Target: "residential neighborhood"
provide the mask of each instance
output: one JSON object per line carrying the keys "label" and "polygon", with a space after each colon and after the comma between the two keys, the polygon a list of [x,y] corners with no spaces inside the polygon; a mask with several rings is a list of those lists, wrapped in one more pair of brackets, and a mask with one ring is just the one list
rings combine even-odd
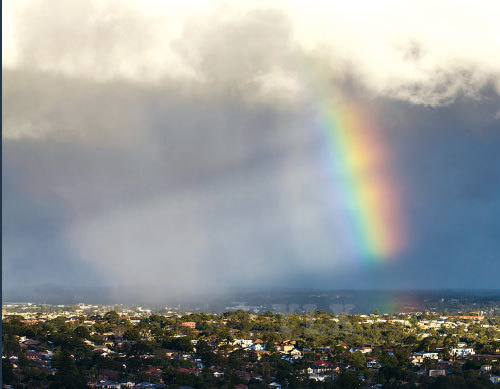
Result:
{"label": "residential neighborhood", "polygon": [[2,368],[5,388],[153,388],[172,387],[213,388],[306,388],[310,387],[355,388],[402,388],[494,387],[500,380],[500,317],[481,314],[463,313],[448,315],[426,312],[363,315],[335,314],[319,311],[302,314],[266,312],[255,314],[241,310],[221,314],[177,312],[115,306],[113,311],[109,306],[37,306],[32,304],[4,305],[2,334],[3,338]]}

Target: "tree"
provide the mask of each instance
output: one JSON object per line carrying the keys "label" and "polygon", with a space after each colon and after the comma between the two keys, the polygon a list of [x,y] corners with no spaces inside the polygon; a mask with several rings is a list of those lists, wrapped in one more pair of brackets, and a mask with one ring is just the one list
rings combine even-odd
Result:
{"label": "tree", "polygon": [[19,343],[17,339],[14,335],[10,334],[3,334],[2,339],[2,349],[3,355],[7,356],[11,356],[14,353],[20,350]]}
{"label": "tree", "polygon": [[108,311],[104,316],[104,317],[108,322],[110,324],[117,324],[120,322],[120,318],[119,314],[115,311]]}
{"label": "tree", "polygon": [[292,377],[293,373],[293,365],[287,361],[280,359],[277,363],[276,370],[277,370],[276,374],[276,378],[281,382],[282,382],[286,379],[290,379]]}
{"label": "tree", "polygon": [[215,361],[216,358],[210,346],[207,342],[203,340],[199,340],[196,345],[196,355],[201,359],[204,364],[208,366],[212,365]]}
{"label": "tree", "polygon": [[128,340],[136,342],[140,340],[140,336],[139,331],[136,327],[131,327],[124,332],[124,337],[127,341]]}
{"label": "tree", "polygon": [[385,385],[386,384],[386,380],[383,372],[381,371],[380,371],[377,377],[377,384]]}
{"label": "tree", "polygon": [[53,357],[52,363],[54,367],[58,370],[58,374],[65,375],[71,375],[76,373],[76,368],[68,350],[63,350],[55,353]]}
{"label": "tree", "polygon": [[57,388],[82,389],[87,387],[85,378],[79,375],[78,369],[76,367],[70,355],[69,351],[63,350],[55,353],[52,361],[53,365],[57,370],[55,377],[55,382],[50,386],[56,388]]}
{"label": "tree", "polygon": [[239,369],[243,365],[243,361],[246,356],[246,352],[242,349],[236,349],[236,350],[230,353],[228,360],[229,364],[232,368]]}
{"label": "tree", "polygon": [[366,365],[366,358],[364,354],[360,351],[355,351],[355,352],[351,354],[352,362],[355,367],[360,368],[365,367]]}
{"label": "tree", "polygon": [[85,326],[78,326],[74,331],[76,336],[81,337],[79,338],[87,339],[90,337],[90,333],[89,329]]}
{"label": "tree", "polygon": [[362,383],[358,376],[356,372],[348,370],[346,370],[338,375],[334,382],[334,387],[336,388],[349,389],[356,388],[360,388]]}
{"label": "tree", "polygon": [[171,347],[174,349],[185,352],[189,352],[193,351],[193,345],[191,341],[188,337],[177,337],[179,338],[174,338],[172,342],[171,343]]}
{"label": "tree", "polygon": [[4,384],[12,384],[14,379],[13,368],[12,364],[8,358],[3,358],[2,361],[2,379]]}

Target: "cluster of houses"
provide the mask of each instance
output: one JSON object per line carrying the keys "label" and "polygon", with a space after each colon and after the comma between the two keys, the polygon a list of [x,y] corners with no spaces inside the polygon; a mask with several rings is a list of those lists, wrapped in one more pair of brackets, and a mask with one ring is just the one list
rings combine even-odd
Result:
{"label": "cluster of houses", "polygon": [[[22,322],[29,324],[43,323],[57,318],[62,316],[66,318],[66,323],[75,323],[79,321],[79,317],[84,316],[103,315],[112,310],[116,310],[120,317],[125,318],[129,318],[132,322],[151,315],[151,310],[140,307],[130,308],[124,308],[116,309],[116,306],[87,305],[82,303],[75,306],[67,305],[59,305],[55,306],[45,305],[38,305],[31,303],[13,303],[2,305],[2,321],[11,316],[23,316]],[[83,324],[90,326],[95,324],[95,320],[86,320]]]}
{"label": "cluster of houses", "polygon": [[[233,350],[242,348],[248,355],[255,356],[258,361],[271,352],[279,353],[282,359],[293,363],[303,358],[305,353],[317,353],[317,360],[311,362],[303,372],[311,379],[317,381],[326,381],[335,379],[340,372],[350,366],[333,364],[328,357],[332,354],[329,346],[316,349],[299,348],[294,340],[286,340],[272,346],[274,350],[269,350],[263,339],[234,339],[230,341],[212,336],[206,340],[213,351],[226,356]],[[458,342],[456,346],[450,349],[451,361],[443,361],[440,357],[443,350],[438,349],[426,352],[415,352],[410,355],[411,363],[421,369],[417,374],[433,377],[443,376],[449,374],[454,363],[466,363],[468,359],[487,360],[494,364],[500,359],[500,355],[477,355],[474,348],[463,342]],[[463,316],[441,317],[434,320],[419,320],[378,315],[360,315],[361,323],[374,325],[378,323],[386,323],[406,327],[417,326],[419,337],[426,337],[436,329],[463,326],[468,327],[471,323],[486,326],[483,316]],[[103,357],[126,357],[124,351],[127,342],[119,331],[115,332],[92,333],[99,341],[84,340],[86,344]],[[47,374],[54,374],[56,370],[51,367],[53,351],[33,339],[19,338],[19,345],[29,360]],[[110,372],[104,372],[96,379],[88,379],[88,386],[96,388],[118,389],[131,388],[153,388],[162,387],[161,385],[147,382],[135,382],[128,380],[119,381],[119,376]],[[201,361],[194,353],[163,349],[163,355],[170,359],[191,361],[193,368],[177,368],[180,373],[200,375],[204,367]],[[342,343],[340,346],[352,353],[360,353],[364,355],[367,369],[377,369],[381,366],[371,345],[352,346]],[[162,367],[147,365],[145,373],[160,382],[163,374]],[[234,372],[247,383],[253,379],[262,381],[263,377],[256,373],[239,370]],[[120,317],[126,317],[133,323],[139,322],[142,315],[147,316],[150,312],[145,310],[141,312],[122,312]],[[500,383],[500,377],[491,374],[492,365],[484,363],[481,367],[481,373],[490,375],[490,380],[495,384]],[[196,321],[179,321],[184,333],[190,333],[198,327]],[[31,316],[31,314],[23,319],[30,323],[51,319],[53,314]],[[223,368],[215,366],[210,367],[216,379],[224,376]],[[78,318],[74,312],[70,312],[66,322],[76,321]],[[89,319],[79,324],[90,327],[95,324],[94,320]],[[18,357],[10,356],[13,367],[17,369]],[[143,353],[140,358],[155,358],[154,354]],[[278,382],[272,382],[269,386],[279,388]],[[388,347],[385,352],[394,355],[393,350]],[[197,340],[192,340],[195,349]],[[335,317],[331,320],[339,321]],[[185,336],[179,334],[175,337]]]}
{"label": "cluster of houses", "polygon": [[[416,374],[434,377],[450,373],[452,363],[463,363],[470,358],[484,359],[485,355],[476,355],[474,348],[460,341],[451,351],[452,361],[444,361],[440,359],[441,349],[428,352],[415,352],[410,355],[411,362],[416,366],[423,366],[426,361],[433,362],[433,368],[427,371],[421,370]],[[40,349],[41,344],[38,340],[21,337],[19,341],[20,348],[24,351],[27,358],[43,371],[49,374],[54,374],[55,370],[51,366],[51,360],[54,352],[49,349]],[[234,339],[231,343],[212,337],[209,342],[215,351],[223,344],[229,344],[233,349],[239,348],[256,357],[259,361],[263,355],[269,354],[271,350],[266,350],[266,343],[261,339]],[[126,341],[112,331],[93,335],[100,337],[102,344],[95,344],[88,340],[84,341],[103,357],[108,357],[116,353],[120,357],[127,356],[119,351]],[[336,365],[323,356],[310,365],[305,371],[310,379],[318,381],[333,380],[345,366]],[[88,386],[98,388],[152,388],[161,387],[156,384],[146,382],[136,383],[129,380],[118,381],[118,376],[102,374],[98,379],[89,379]],[[200,360],[196,358],[194,353],[189,353],[165,349],[164,354],[167,358],[192,361],[196,367],[190,368],[179,368],[179,372],[189,374],[199,375],[204,367]],[[295,341],[287,340],[273,346],[283,359],[291,362],[303,358],[303,353],[314,351],[309,349],[298,350]],[[374,358],[370,356],[373,350],[370,345],[350,347],[345,343],[338,345],[352,353],[358,352],[364,354],[366,359],[366,367],[370,369],[377,369],[381,367],[380,363]],[[149,366],[145,373],[160,380],[163,372],[160,366]],[[260,375],[243,371],[237,371],[235,373],[247,382],[252,379],[263,380]],[[215,378],[224,377],[224,372],[216,367],[211,367]],[[196,322],[183,322],[180,326],[192,328],[196,327]],[[480,372],[490,374],[491,365],[483,365]],[[319,351],[323,355],[328,355],[331,351],[329,347],[322,347]],[[490,362],[498,362],[500,355],[490,356]],[[500,378],[491,374],[491,381],[495,384],[499,382]],[[11,356],[11,361],[16,369],[17,357]],[[154,358],[153,354],[146,353],[140,358]],[[393,356],[393,350],[389,348],[384,351]],[[195,348],[197,340],[192,341]]]}
{"label": "cluster of houses", "polygon": [[147,389],[164,388],[164,385],[146,382],[136,383],[132,381],[124,379],[126,380],[120,380],[119,382],[110,380],[99,380],[101,381],[93,380],[89,380],[87,383],[88,386],[92,388],[113,389]]}
{"label": "cluster of houses", "polygon": [[[54,355],[53,351],[44,347],[40,347],[41,345],[40,341],[33,339],[28,339],[25,337],[20,337],[19,342],[20,349],[24,352],[24,354],[29,361],[41,371],[45,373],[50,375],[54,374],[55,370],[51,367],[51,363],[53,355]],[[14,369],[19,368],[19,357],[15,355],[11,355],[9,359]]]}

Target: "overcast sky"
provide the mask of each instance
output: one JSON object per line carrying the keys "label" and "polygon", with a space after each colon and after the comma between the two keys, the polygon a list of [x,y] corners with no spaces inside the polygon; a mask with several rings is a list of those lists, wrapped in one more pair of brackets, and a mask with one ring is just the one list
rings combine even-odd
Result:
{"label": "overcast sky", "polygon": [[[73,285],[112,285],[118,291],[125,285],[151,283],[161,292],[222,291],[236,287],[415,288],[466,287],[497,288],[500,260],[500,5],[497,1],[346,2],[342,1],[154,1],[12,0],[3,2],[3,221],[3,289],[44,284]],[[338,227],[344,221],[331,210],[327,189],[335,186],[318,166],[326,147],[315,131],[310,106],[316,104],[311,79],[320,81],[330,93],[367,109],[388,152],[399,204],[398,213],[407,239],[398,254],[372,265],[349,254]]]}

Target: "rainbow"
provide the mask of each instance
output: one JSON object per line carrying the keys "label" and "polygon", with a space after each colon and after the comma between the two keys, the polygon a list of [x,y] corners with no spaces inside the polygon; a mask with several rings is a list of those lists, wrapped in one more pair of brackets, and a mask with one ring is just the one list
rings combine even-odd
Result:
{"label": "rainbow", "polygon": [[350,246],[356,256],[372,263],[393,258],[403,247],[405,240],[403,225],[401,218],[400,199],[390,166],[390,153],[382,139],[383,132],[377,128],[366,107],[332,98],[321,98],[313,107],[316,127],[319,131],[327,155],[326,159],[332,178],[331,184],[335,193],[335,205],[343,214],[341,224],[350,242]]}

